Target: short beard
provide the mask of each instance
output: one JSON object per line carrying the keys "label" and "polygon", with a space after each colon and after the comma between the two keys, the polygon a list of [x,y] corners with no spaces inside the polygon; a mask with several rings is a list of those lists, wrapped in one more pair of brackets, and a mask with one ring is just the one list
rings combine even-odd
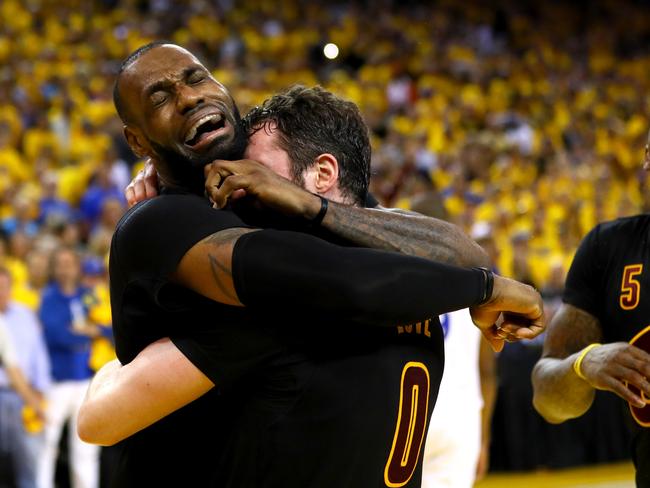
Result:
{"label": "short beard", "polygon": [[206,154],[198,155],[175,148],[165,147],[153,141],[149,142],[157,156],[159,163],[158,171],[165,186],[176,188],[202,195],[204,194],[204,167],[216,159],[233,160],[242,159],[248,141],[246,133],[237,116],[237,122],[233,123],[234,131],[233,139],[226,143],[217,141],[214,146],[210,148]]}

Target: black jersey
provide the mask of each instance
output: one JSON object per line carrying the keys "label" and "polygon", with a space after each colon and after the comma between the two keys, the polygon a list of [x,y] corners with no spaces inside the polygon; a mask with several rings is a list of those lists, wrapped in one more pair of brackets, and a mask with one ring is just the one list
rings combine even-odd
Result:
{"label": "black jersey", "polygon": [[117,355],[126,364],[147,344],[169,335],[177,347],[218,386],[212,392],[127,440],[115,486],[341,487],[420,486],[423,445],[442,373],[444,359],[442,333],[437,319],[381,329],[322,319],[320,313],[295,307],[271,311],[220,305],[169,282],[167,278],[190,247],[208,235],[230,227],[246,227],[235,214],[211,209],[205,200],[191,195],[164,195],[131,209],[117,227],[111,250],[111,290]]}
{"label": "black jersey", "polygon": [[[639,215],[599,224],[585,237],[577,251],[567,277],[563,300],[567,303],[586,311],[598,318],[602,328],[604,342],[628,342],[650,325],[650,215]],[[630,416],[629,421],[635,431],[633,455],[637,469],[637,485],[650,488],[650,430],[637,425]]]}
{"label": "black jersey", "polygon": [[[255,398],[247,402],[240,414],[240,428],[234,430],[224,459],[225,467],[218,470],[216,486],[239,487],[348,487],[352,488],[401,487],[420,487],[422,456],[430,416],[434,406],[443,370],[444,356],[442,331],[438,319],[384,329],[362,327],[342,321],[335,324],[320,322],[316,310],[296,325],[285,319],[279,332],[286,347],[282,360],[274,360],[265,373],[266,387],[256,389]],[[215,382],[219,375],[202,359],[213,357],[213,348],[219,344],[204,337],[201,343],[190,340],[176,343],[191,360],[198,353],[197,366]]]}
{"label": "black jersey", "polygon": [[[247,227],[233,213],[212,209],[206,200],[192,195],[163,195],[142,203],[127,212],[118,225],[112,242],[110,260],[110,284],[113,325],[117,357],[124,364],[130,362],[146,345],[165,336],[177,341],[185,337],[199,338],[208,329],[212,338],[221,344],[223,350],[213,361],[222,360],[226,367],[221,369],[219,383],[222,388],[235,384],[240,377],[248,373],[275,351],[273,340],[258,329],[253,331],[250,318],[244,309],[219,304],[169,282],[168,277],[176,268],[183,255],[196,243],[211,234],[230,227]],[[229,407],[235,403],[236,394],[222,395],[222,390],[216,389],[201,398],[122,442],[121,458],[112,482],[115,487],[170,486],[204,486],[213,475],[215,460],[230,427],[221,420],[232,415]]]}

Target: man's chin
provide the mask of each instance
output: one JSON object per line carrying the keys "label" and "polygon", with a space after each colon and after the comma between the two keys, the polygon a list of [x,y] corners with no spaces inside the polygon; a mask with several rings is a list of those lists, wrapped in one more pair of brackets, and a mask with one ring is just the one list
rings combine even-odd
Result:
{"label": "man's chin", "polygon": [[187,158],[193,167],[203,167],[217,159],[232,160],[241,159],[246,146],[246,139],[239,138],[235,136],[231,136],[216,140],[207,148],[199,153],[190,150]]}

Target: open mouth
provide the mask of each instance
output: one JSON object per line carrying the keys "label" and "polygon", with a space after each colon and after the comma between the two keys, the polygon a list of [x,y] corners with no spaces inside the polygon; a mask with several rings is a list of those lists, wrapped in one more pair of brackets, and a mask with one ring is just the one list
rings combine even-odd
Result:
{"label": "open mouth", "polygon": [[226,127],[226,121],[222,114],[218,113],[213,114],[202,117],[194,123],[186,135],[184,143],[192,149],[198,149],[207,144],[220,134]]}

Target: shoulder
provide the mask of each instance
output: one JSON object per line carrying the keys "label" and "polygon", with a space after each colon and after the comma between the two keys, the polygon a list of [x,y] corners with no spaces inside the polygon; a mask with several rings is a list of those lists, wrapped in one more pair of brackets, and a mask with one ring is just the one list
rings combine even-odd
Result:
{"label": "shoulder", "polygon": [[625,217],[610,221],[604,222],[595,227],[599,230],[600,235],[607,236],[614,234],[615,235],[632,235],[647,232],[650,227],[650,214],[642,214],[634,216]]}
{"label": "shoulder", "polygon": [[28,307],[22,304],[15,301],[11,301],[10,304],[10,310],[13,315],[24,324],[28,324],[30,323],[36,325],[37,317],[36,313]]}
{"label": "shoulder", "polygon": [[171,212],[175,215],[179,213],[187,212],[197,208],[209,207],[208,201],[196,195],[182,194],[171,194],[169,195],[162,195],[146,200],[135,205],[125,213],[116,225],[116,233],[122,232],[142,223],[160,218],[164,218],[167,213]]}
{"label": "shoulder", "polygon": [[31,316],[33,315],[33,311],[26,306],[20,303],[15,301],[11,301],[9,305],[11,311],[16,314],[19,315],[27,316]]}
{"label": "shoulder", "polygon": [[601,248],[618,248],[621,246],[625,246],[632,241],[635,242],[647,237],[650,231],[650,215],[644,214],[626,217],[600,223],[591,230],[584,239],[585,242],[589,241]]}
{"label": "shoulder", "polygon": [[245,228],[249,227],[233,211],[213,209],[207,199],[198,196],[185,194],[171,194],[159,196],[136,205],[125,214],[118,224],[111,243],[109,271],[112,280],[120,276],[125,279],[130,279],[137,275],[143,278],[166,276],[175,269],[182,256],[193,246],[207,236],[229,228],[241,227]]}

